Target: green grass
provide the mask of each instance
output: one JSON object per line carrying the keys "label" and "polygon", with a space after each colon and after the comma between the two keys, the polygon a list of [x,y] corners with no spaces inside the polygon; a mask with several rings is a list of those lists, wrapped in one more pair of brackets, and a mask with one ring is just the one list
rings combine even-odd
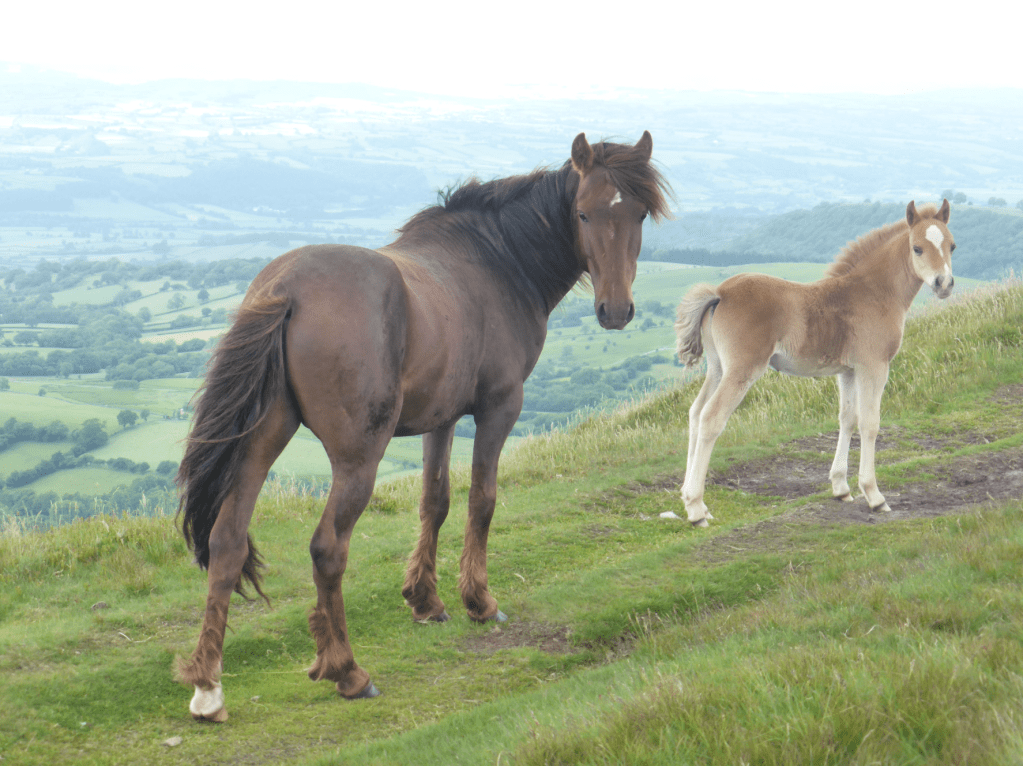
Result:
{"label": "green grass", "polygon": [[[663,510],[681,510],[676,488],[684,463],[687,409],[699,380],[559,433],[525,439],[503,459],[489,551],[489,585],[512,620],[499,628],[470,624],[460,607],[456,584],[469,476],[464,463],[454,470],[452,509],[438,548],[439,591],[454,619],[442,625],[414,625],[398,592],[417,531],[418,478],[382,484],[355,531],[345,583],[348,623],[357,657],[385,694],[373,700],[349,704],[304,676],[314,651],[305,618],[314,599],[307,545],[323,504],[275,481],[258,503],[251,531],[269,563],[266,585],[274,606],[235,600],[225,650],[225,686],[231,718],[224,726],[195,725],[186,712],[191,692],[171,682],[172,659],[190,653],[197,636],[206,585],[169,518],[100,518],[30,534],[12,519],[0,523],[0,755],[12,764],[91,763],[524,764],[703,763],[712,764],[1019,763],[1023,717],[1023,502],[1018,498],[936,518],[862,526],[824,526],[799,521],[801,512],[828,497],[763,497],[715,485],[707,495],[717,520],[707,531],[658,518]],[[878,458],[881,487],[921,483],[970,458],[1019,455],[1023,288],[1015,284],[925,311],[911,319],[885,398],[882,425],[899,433],[898,445]],[[834,383],[769,375],[757,384],[722,436],[712,467],[776,454],[795,438],[836,430]],[[536,645],[551,636],[568,637],[562,652],[544,653]],[[658,487],[665,476],[677,477],[671,492]]]}

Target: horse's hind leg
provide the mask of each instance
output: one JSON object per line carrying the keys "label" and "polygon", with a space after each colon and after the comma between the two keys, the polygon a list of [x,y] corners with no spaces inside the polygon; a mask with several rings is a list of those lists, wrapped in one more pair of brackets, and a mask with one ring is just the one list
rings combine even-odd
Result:
{"label": "horse's hind leg", "polygon": [[[766,359],[761,363],[740,365],[736,364],[724,366],[720,381],[705,401],[697,419],[697,434],[682,490],[682,497],[689,521],[695,526],[707,527],[710,516],[703,499],[706,477],[713,448],[731,415],[744,398],[751,385],[761,376],[766,368]],[[690,428],[695,428],[691,421]]]}
{"label": "horse's hind leg", "polygon": [[859,486],[872,511],[888,512],[890,508],[877,485],[875,470],[875,445],[880,423],[880,404],[888,373],[888,368],[885,364],[881,369],[858,371],[856,377],[856,393],[861,449],[859,465]]}
{"label": "horse's hind leg", "polygon": [[851,501],[852,497],[848,481],[848,458],[852,432],[857,423],[857,399],[854,373],[850,370],[843,372],[836,376],[840,397],[839,418],[840,427],[835,456],[831,466],[829,476],[833,489],[833,496],[838,500]]}
{"label": "horse's hind leg", "polygon": [[209,538],[208,593],[204,618],[199,640],[191,659],[178,667],[177,675],[180,680],[195,687],[195,693],[190,704],[190,711],[195,719],[222,722],[228,718],[221,683],[223,645],[230,598],[238,585],[249,554],[247,531],[258,495],[270,468],[298,428],[297,414],[283,399],[274,404],[266,419],[244,444],[246,452],[239,479],[222,504]]}
{"label": "horse's hind leg", "polygon": [[423,488],[420,506],[421,530],[417,546],[410,559],[402,592],[404,598],[413,611],[413,619],[420,622],[429,621],[443,622],[449,620],[449,616],[437,594],[436,556],[439,530],[448,514],[450,503],[450,488],[449,467],[454,428],[452,424],[423,436],[423,453],[424,457]]}
{"label": "horse's hind leg", "polygon": [[368,673],[356,663],[348,634],[342,587],[342,579],[347,566],[350,541],[354,526],[371,497],[377,469],[388,439],[383,437],[375,449],[370,445],[365,459],[350,462],[335,459],[336,452],[328,450],[332,457],[333,483],[324,511],[310,544],[310,552],[313,563],[313,577],[317,592],[317,605],[309,617],[309,624],[317,646],[316,660],[307,673],[312,680],[332,680],[341,695],[350,699],[375,696],[380,693],[371,682]]}

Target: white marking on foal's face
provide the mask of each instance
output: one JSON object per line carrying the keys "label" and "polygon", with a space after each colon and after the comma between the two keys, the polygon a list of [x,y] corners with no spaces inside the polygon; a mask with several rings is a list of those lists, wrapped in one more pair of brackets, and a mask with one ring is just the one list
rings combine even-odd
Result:
{"label": "white marking on foal's face", "polygon": [[944,240],[944,236],[938,226],[932,224],[927,229],[925,233],[925,238],[933,244],[941,255],[942,250],[942,244]]}
{"label": "white marking on foal's face", "polygon": [[622,202],[622,198],[620,192],[616,190],[614,197],[611,200],[608,207],[613,208],[617,204]]}

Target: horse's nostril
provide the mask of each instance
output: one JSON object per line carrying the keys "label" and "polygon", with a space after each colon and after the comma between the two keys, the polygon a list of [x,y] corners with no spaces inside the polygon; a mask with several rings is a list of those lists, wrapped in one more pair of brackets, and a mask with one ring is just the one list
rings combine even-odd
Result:
{"label": "horse's nostril", "polygon": [[635,315],[635,303],[630,303],[628,314],[626,322],[631,322]]}

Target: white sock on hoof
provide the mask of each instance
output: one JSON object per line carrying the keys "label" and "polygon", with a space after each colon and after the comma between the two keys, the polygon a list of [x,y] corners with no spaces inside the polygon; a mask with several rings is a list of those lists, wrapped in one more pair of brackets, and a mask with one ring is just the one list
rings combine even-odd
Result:
{"label": "white sock on hoof", "polygon": [[213,719],[218,712],[224,708],[224,696],[221,683],[216,682],[211,690],[203,690],[196,686],[194,695],[190,704],[190,711],[193,717]]}

